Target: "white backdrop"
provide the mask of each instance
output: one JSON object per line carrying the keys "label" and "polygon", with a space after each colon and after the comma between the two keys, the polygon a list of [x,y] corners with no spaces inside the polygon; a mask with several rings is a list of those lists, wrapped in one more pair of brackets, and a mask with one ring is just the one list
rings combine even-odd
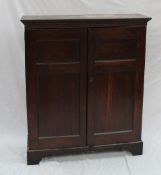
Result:
{"label": "white backdrop", "polygon": [[[73,175],[88,175],[92,174],[111,175],[121,174],[128,175],[161,175],[161,168],[160,164],[161,160],[161,129],[160,125],[161,121],[161,0],[106,0],[0,0],[0,174],[7,175],[25,175],[23,174],[38,175],[48,174],[57,175]],[[117,153],[100,153],[100,154],[69,156],[57,158],[49,158],[43,159],[39,165],[35,166],[26,166],[26,153],[27,127],[25,101],[25,75],[24,40],[23,33],[24,31],[23,24],[19,22],[22,15],[41,15],[64,14],[96,14],[98,13],[142,13],[153,18],[148,24],[147,37],[147,48],[146,55],[145,78],[144,102],[143,119],[143,129],[144,155],[134,157],[125,152]]]}

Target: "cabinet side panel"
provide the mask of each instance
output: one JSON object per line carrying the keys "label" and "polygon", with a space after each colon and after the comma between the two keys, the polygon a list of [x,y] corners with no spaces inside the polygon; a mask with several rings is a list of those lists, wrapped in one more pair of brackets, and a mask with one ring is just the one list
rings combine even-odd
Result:
{"label": "cabinet side panel", "polygon": [[28,146],[31,148],[36,148],[38,145],[38,139],[37,141],[38,134],[37,130],[38,126],[37,119],[37,103],[36,105],[37,97],[37,87],[35,82],[37,82],[37,71],[35,65],[35,61],[36,53],[34,39],[32,33],[33,32],[29,30],[25,30],[25,60],[26,78],[26,94],[27,108],[27,112],[28,130]]}
{"label": "cabinet side panel", "polygon": [[138,56],[136,60],[136,83],[137,85],[136,90],[135,101],[134,122],[135,129],[138,141],[139,140],[141,140],[142,121],[142,117],[143,103],[144,83],[144,76],[145,60],[145,56],[146,38],[146,27],[148,26],[143,26],[145,27],[140,27],[137,32],[137,36],[138,40],[137,44],[138,50]]}

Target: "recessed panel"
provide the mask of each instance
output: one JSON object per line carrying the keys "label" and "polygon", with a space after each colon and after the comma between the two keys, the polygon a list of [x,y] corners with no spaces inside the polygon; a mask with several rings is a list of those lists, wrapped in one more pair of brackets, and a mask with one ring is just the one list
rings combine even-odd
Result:
{"label": "recessed panel", "polygon": [[41,74],[43,75],[39,75],[39,113],[38,120],[39,128],[38,126],[39,137],[54,137],[67,136],[78,135],[80,134],[79,127],[79,75],[75,74]]}
{"label": "recessed panel", "polygon": [[134,106],[135,86],[135,72],[131,71],[125,71],[123,72],[110,72],[103,74],[99,73],[96,75],[95,82],[94,90],[95,94],[94,107],[94,128],[96,134],[101,133],[108,133],[124,131],[133,129]]}
{"label": "recessed panel", "polygon": [[93,36],[96,40],[123,40],[136,39],[137,37],[136,28],[132,27],[131,28],[129,27],[110,27],[106,28],[93,28],[92,32]]}
{"label": "recessed panel", "polygon": [[95,60],[112,60],[131,59],[135,59],[137,55],[137,44],[136,40],[124,40],[116,41],[118,40],[114,40],[112,41],[99,41],[95,43]]}
{"label": "recessed panel", "polygon": [[137,55],[137,36],[136,32],[134,28],[118,27],[111,27],[107,28],[95,28],[90,31],[92,31],[93,43],[92,43],[94,51],[93,53],[94,55],[94,59],[97,60],[117,60],[136,59]]}
{"label": "recessed panel", "polygon": [[38,55],[37,56],[37,61],[40,62],[54,63],[71,62],[75,62],[80,60],[79,55],[80,57],[80,53],[79,48],[80,50],[79,40],[72,40],[68,39],[66,40],[46,40],[38,41],[36,42],[37,46],[37,51]]}

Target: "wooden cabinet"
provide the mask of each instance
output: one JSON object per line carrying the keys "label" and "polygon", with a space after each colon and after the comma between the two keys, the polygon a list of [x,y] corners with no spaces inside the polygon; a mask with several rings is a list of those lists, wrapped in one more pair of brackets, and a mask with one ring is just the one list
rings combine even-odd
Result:
{"label": "wooden cabinet", "polygon": [[24,16],[21,20],[25,25],[25,40],[26,74],[27,107],[28,127],[28,164],[37,164],[44,156],[98,151],[115,150],[126,150],[130,151],[135,155],[142,154],[141,127],[143,94],[144,72],[145,50],[146,27],[147,23],[150,18],[139,14],[134,15],[111,15],[57,16]]}

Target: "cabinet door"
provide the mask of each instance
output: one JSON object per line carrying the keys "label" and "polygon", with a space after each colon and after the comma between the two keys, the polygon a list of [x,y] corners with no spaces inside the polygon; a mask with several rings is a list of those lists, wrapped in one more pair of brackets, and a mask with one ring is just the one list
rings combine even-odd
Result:
{"label": "cabinet door", "polygon": [[144,62],[145,40],[145,28],[131,27],[111,27],[107,28],[90,28],[88,31],[89,35],[88,40],[88,101],[88,145],[101,145],[136,141],[140,141],[141,129],[142,101],[143,89]]}
{"label": "cabinet door", "polygon": [[86,145],[86,73],[86,32],[82,29],[43,29],[39,30],[26,30],[26,72],[27,94],[28,123],[29,141],[29,149],[50,149],[71,147],[82,146]]}

